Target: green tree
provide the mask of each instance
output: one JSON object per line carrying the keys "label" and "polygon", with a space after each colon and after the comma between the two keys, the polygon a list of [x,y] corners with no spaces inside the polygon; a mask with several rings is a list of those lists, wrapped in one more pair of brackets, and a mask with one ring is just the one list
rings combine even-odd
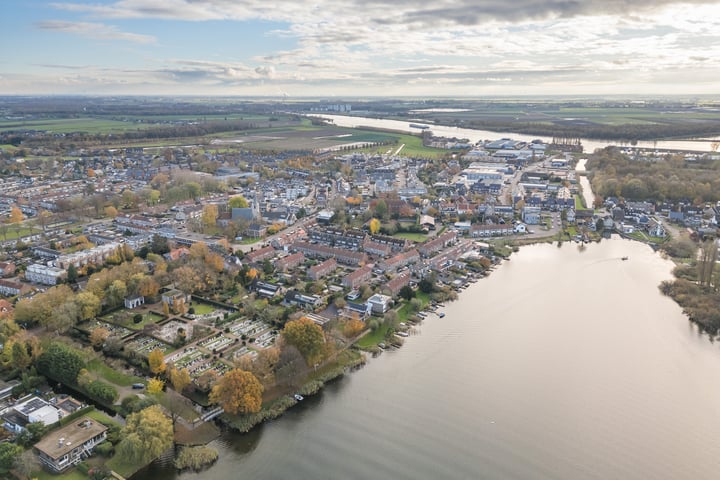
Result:
{"label": "green tree", "polygon": [[301,319],[287,322],[282,332],[282,337],[287,343],[296,347],[309,365],[313,365],[321,359],[324,351],[325,343],[325,337],[321,327],[306,317],[299,318]]}
{"label": "green tree", "polygon": [[126,425],[122,432],[122,439],[117,446],[117,454],[122,461],[137,464],[145,464],[154,459],[173,446],[173,428],[171,419],[165,416],[159,405],[153,405],[127,417]]}
{"label": "green tree", "polygon": [[13,443],[5,442],[0,443],[0,474],[7,475],[12,468],[23,451],[22,447]]}
{"label": "green tree", "polygon": [[80,320],[89,320],[97,316],[101,310],[101,302],[99,298],[90,291],[83,291],[74,296],[74,300],[79,309]]}
{"label": "green tree", "polygon": [[213,387],[209,396],[210,403],[221,405],[226,412],[231,414],[244,413],[254,413],[260,411],[262,404],[262,399],[263,387],[256,377],[252,373],[239,369],[234,369],[221,377],[219,381]]}
{"label": "green tree", "polygon": [[39,372],[55,380],[68,385],[75,385],[79,373],[81,369],[85,368],[85,363],[80,353],[71,347],[61,343],[52,343],[38,358],[36,365]]}
{"label": "green tree", "polygon": [[77,268],[73,265],[75,264],[70,264],[67,271],[67,281],[70,283],[74,283],[76,282],[78,277],[78,273]]}
{"label": "green tree", "polygon": [[239,195],[230,198],[228,204],[230,208],[248,208],[249,206],[248,202],[247,201],[243,196]]}

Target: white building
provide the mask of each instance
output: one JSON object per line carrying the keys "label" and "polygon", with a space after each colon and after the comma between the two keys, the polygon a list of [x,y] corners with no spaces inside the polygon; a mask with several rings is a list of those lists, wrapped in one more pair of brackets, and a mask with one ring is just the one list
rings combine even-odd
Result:
{"label": "white building", "polygon": [[66,275],[66,271],[60,268],[48,266],[40,264],[32,264],[27,267],[25,274],[26,279],[32,282],[47,285],[57,285]]}
{"label": "white building", "polygon": [[379,294],[374,294],[367,300],[367,304],[372,313],[377,314],[383,314],[387,312],[390,308],[392,300],[390,296]]}

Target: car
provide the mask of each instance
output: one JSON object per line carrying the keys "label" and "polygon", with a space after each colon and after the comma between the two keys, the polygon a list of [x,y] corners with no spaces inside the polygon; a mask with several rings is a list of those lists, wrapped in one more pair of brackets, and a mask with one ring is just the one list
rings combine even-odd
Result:
{"label": "car", "polygon": [[141,389],[145,388],[145,385],[142,383],[135,383],[133,384],[132,385],[132,389]]}

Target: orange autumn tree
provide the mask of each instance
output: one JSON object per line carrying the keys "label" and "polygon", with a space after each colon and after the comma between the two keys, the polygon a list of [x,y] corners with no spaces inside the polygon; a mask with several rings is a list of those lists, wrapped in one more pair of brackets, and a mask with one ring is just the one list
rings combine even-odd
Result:
{"label": "orange autumn tree", "polygon": [[239,369],[233,369],[221,377],[219,381],[214,385],[209,396],[210,403],[221,405],[225,412],[232,414],[239,414],[254,413],[260,411],[262,404],[262,399],[263,387],[256,377],[252,373]]}

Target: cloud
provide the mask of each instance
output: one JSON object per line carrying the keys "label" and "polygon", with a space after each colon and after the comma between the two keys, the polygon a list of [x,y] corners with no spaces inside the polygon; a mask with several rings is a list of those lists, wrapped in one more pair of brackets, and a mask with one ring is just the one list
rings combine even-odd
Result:
{"label": "cloud", "polygon": [[62,21],[58,20],[49,20],[36,23],[36,27],[43,30],[54,31],[74,34],[99,40],[121,40],[144,44],[153,43],[157,40],[154,36],[120,31],[116,26],[99,23]]}

